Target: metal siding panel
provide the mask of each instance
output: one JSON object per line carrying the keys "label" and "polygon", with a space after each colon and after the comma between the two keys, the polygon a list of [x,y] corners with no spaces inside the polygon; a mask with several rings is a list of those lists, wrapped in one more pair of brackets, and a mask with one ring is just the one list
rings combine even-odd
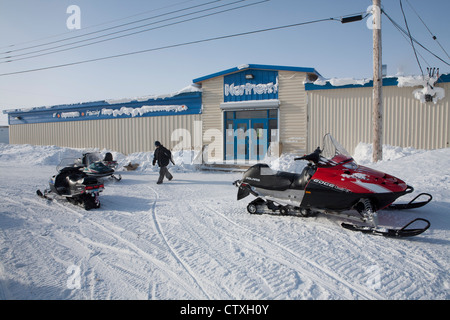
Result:
{"label": "metal siding panel", "polygon": [[[173,131],[179,128],[185,129],[192,133],[194,129],[194,121],[201,121],[201,115],[190,115],[150,117],[123,119],[94,120],[86,121],[78,121],[58,123],[38,123],[23,125],[14,125],[10,126],[11,134],[11,143],[20,144],[49,145],[56,145],[64,147],[83,148],[94,148],[114,150],[125,154],[143,151],[150,151],[154,150],[154,141],[159,140],[170,147],[176,144],[169,140]],[[191,133],[191,144],[194,144],[194,137]]]}
{"label": "metal siding panel", "polygon": [[[383,144],[404,147],[413,147],[419,149],[432,149],[449,147],[449,99],[448,95],[442,100],[436,104],[430,103],[423,104],[412,96],[412,92],[417,88],[389,86],[383,88]],[[309,119],[308,152],[312,152],[317,145],[321,144],[321,137],[327,132],[331,132],[352,154],[359,141],[372,143],[372,107],[371,88],[347,88],[343,89],[323,90],[308,91],[309,107]],[[450,83],[438,84],[449,92]]]}
{"label": "metal siding panel", "polygon": [[279,71],[279,90],[280,110],[279,114],[280,130],[280,141],[282,144],[282,153],[304,153],[306,150],[307,140],[307,114],[306,93],[304,90],[304,83],[307,74],[289,71]]}
{"label": "metal siding panel", "polygon": [[309,118],[310,122],[310,133],[308,136],[308,152],[312,152],[317,146],[322,146],[322,138],[326,133],[330,133],[345,147],[352,152],[357,143],[355,136],[365,137],[370,127],[371,131],[371,109],[367,105],[367,92],[359,91],[355,91],[355,89],[343,89],[339,90],[321,90],[321,92],[308,92],[309,100],[311,105]]}
{"label": "metal siding panel", "polygon": [[[223,136],[222,132],[223,128],[223,119],[222,112],[219,105],[223,102],[223,77],[219,77],[205,81],[202,84],[203,91],[202,100],[203,109],[202,114],[203,127],[202,134],[202,142],[203,146],[211,144],[211,149],[208,149],[212,158],[208,159],[208,162],[217,161],[215,162],[223,161]],[[214,153],[210,152],[214,148]]]}

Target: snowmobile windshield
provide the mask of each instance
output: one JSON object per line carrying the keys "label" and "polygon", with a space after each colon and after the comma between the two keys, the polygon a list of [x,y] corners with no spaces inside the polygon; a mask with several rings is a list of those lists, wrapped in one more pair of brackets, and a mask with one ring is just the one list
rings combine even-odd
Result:
{"label": "snowmobile windshield", "polygon": [[321,151],[321,158],[320,163],[327,166],[335,166],[340,164],[347,163],[346,165],[351,166],[357,166],[352,157],[344,147],[336,140],[329,134],[325,134],[323,141],[323,147]]}
{"label": "snowmobile windshield", "polygon": [[62,169],[68,167],[81,167],[81,165],[77,160],[76,158],[63,158],[57,166],[56,168],[58,172]]}
{"label": "snowmobile windshield", "polygon": [[102,161],[102,159],[99,153],[94,152],[92,153],[88,153],[84,154],[84,163],[87,167],[88,166],[96,162]]}

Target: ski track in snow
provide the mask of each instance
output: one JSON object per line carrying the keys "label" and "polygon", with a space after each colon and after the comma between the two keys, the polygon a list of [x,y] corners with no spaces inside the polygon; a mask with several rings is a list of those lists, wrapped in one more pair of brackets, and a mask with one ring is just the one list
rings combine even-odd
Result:
{"label": "ski track in snow", "polygon": [[161,228],[160,224],[157,219],[157,212],[156,207],[159,196],[158,192],[153,188],[149,188],[154,192],[156,196],[156,200],[154,202],[152,206],[152,217],[154,222],[155,228],[164,241],[173,257],[177,260],[184,270],[186,270],[189,276],[193,279],[195,283],[200,289],[204,296],[203,298],[207,298],[208,299],[210,298],[206,292],[203,289],[193,272],[186,263],[184,263],[182,259],[172,247],[169,243]]}
{"label": "ski track in snow", "polygon": [[[157,172],[121,172],[123,179],[119,182],[108,180],[100,196],[101,208],[88,211],[64,201],[52,201],[38,198],[34,191],[46,188],[48,179],[54,172],[54,166],[28,164],[20,161],[11,168],[11,163],[0,160],[1,191],[5,198],[0,212],[0,299],[256,299],[450,299],[449,258],[450,231],[448,189],[444,190],[426,207],[402,213],[380,212],[380,221],[401,223],[420,216],[431,220],[431,228],[419,237],[399,240],[368,235],[343,229],[339,225],[340,219],[323,215],[307,218],[272,215],[249,215],[245,208],[251,197],[236,202],[236,189],[231,182],[241,177],[240,173],[180,172],[173,170],[174,180],[156,186]],[[386,163],[386,167],[395,171],[396,166],[413,166],[408,162],[404,164],[401,159]],[[443,183],[449,176],[437,167],[441,174],[434,175]],[[414,185],[414,175],[408,172],[408,177]],[[430,181],[429,188],[438,183]],[[420,187],[427,191],[427,184]]]}

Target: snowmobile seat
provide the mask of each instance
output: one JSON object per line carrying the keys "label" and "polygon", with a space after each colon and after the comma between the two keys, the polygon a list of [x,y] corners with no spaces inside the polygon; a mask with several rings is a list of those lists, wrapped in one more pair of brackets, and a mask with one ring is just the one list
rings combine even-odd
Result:
{"label": "snowmobile seat", "polygon": [[279,187],[276,189],[283,190],[284,190],[292,188],[292,184],[301,177],[300,176],[299,174],[293,173],[288,172],[278,171],[274,176],[273,184]]}
{"label": "snowmobile seat", "polygon": [[283,191],[289,189],[295,181],[301,179],[301,174],[279,171],[274,171],[266,164],[257,164],[248,169],[244,176],[244,180],[253,186],[271,190]]}
{"label": "snowmobile seat", "polygon": [[113,161],[113,157],[111,153],[109,152],[108,151],[105,155],[103,162],[104,161],[109,161],[107,162]]}
{"label": "snowmobile seat", "polygon": [[301,174],[296,174],[290,187],[291,189],[295,189],[304,190],[309,180],[312,176],[313,175],[315,170],[311,167],[307,166],[302,170]]}

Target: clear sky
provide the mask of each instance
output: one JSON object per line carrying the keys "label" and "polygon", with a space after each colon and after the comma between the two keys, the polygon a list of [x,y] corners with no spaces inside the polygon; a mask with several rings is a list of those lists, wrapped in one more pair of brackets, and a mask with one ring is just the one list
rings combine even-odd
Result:
{"label": "clear sky", "polygon": [[[345,24],[333,20],[278,30],[152,51],[110,59],[38,71],[8,75],[1,74],[13,73],[169,46],[200,40],[299,23],[366,12],[373,0],[181,0],[129,0],[117,1],[95,0],[0,0],[0,109],[25,108],[110,99],[128,98],[175,92],[191,84],[193,79],[243,64],[262,64],[307,67],[314,67],[324,78],[372,78],[372,31],[366,24],[368,17],[361,21]],[[450,0],[401,0],[412,36],[441,58],[450,63]],[[420,69],[409,42],[383,14],[382,26],[383,64],[387,65],[387,75],[420,75]],[[450,73],[450,67],[416,45],[420,63],[425,73],[427,67],[439,67],[441,73]],[[399,0],[381,0],[383,9],[406,30]],[[144,32],[107,41],[102,40],[152,28]],[[80,10],[78,18],[73,11],[67,12],[70,5],[76,5]],[[444,49],[434,40],[418,15],[435,36]],[[81,29],[68,29],[68,20],[73,28],[79,20]],[[0,114],[0,124],[6,124],[6,115]],[[135,28],[146,24],[144,28]],[[216,14],[199,18],[212,13]]]}

